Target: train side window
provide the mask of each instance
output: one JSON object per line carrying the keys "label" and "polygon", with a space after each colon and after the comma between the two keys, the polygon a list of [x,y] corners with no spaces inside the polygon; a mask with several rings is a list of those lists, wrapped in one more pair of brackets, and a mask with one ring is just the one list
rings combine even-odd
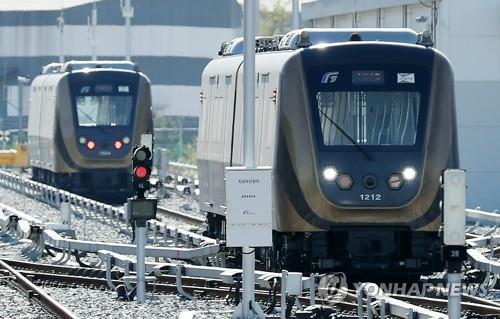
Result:
{"label": "train side window", "polygon": [[217,112],[217,116],[216,121],[213,122],[214,124],[217,123],[217,141],[218,143],[222,143],[223,139],[223,126],[221,123],[222,118],[223,120],[224,114],[224,96],[219,96],[218,99]]}
{"label": "train side window", "polygon": [[269,81],[269,72],[267,73],[263,73],[262,76],[262,83],[268,83]]}
{"label": "train side window", "polygon": [[276,120],[275,121],[276,117],[277,108],[274,97],[274,90],[272,90],[273,94],[270,98],[266,99],[266,110],[268,114],[267,118],[268,122],[266,126],[266,148],[272,148],[274,144],[274,139]]}

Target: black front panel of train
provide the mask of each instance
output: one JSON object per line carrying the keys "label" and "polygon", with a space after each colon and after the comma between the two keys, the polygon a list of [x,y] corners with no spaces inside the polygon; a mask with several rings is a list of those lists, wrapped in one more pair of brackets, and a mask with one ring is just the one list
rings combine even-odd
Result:
{"label": "black front panel of train", "polygon": [[95,159],[119,159],[125,157],[132,146],[133,130],[138,91],[139,75],[129,72],[103,71],[95,72],[79,72],[70,74],[69,79],[77,146],[79,151],[84,157]]}
{"label": "black front panel of train", "polygon": [[[379,45],[356,46],[352,48],[345,46],[338,48],[330,48],[330,58],[324,51],[317,55],[304,53],[304,66],[307,76],[309,96],[317,156],[318,181],[323,193],[330,202],[337,206],[349,208],[377,207],[384,208],[395,208],[407,205],[416,197],[421,188],[425,151],[424,144],[432,65],[432,54],[430,50],[416,49],[417,54],[407,48],[400,50],[393,45],[390,49]],[[400,59],[404,55],[404,62]]]}

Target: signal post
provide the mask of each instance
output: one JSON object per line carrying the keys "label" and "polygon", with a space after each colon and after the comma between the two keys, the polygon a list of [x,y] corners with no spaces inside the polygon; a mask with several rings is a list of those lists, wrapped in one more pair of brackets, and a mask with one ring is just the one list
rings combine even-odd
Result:
{"label": "signal post", "polygon": [[153,160],[153,156],[152,151],[153,147],[151,134],[144,134],[141,138],[141,146],[134,146],[132,161],[133,161],[132,174],[133,190],[135,196],[127,200],[128,207],[127,208],[128,217],[135,227],[135,231],[137,250],[137,267],[136,271],[137,281],[136,289],[137,295],[137,301],[140,305],[145,302],[145,259],[146,231],[147,221],[156,218],[157,203],[157,199],[149,198],[145,198],[145,192],[150,189],[150,184],[149,180],[152,168]]}
{"label": "signal post", "polygon": [[244,0],[244,57],[243,62],[244,84],[244,113],[243,118],[244,134],[244,167],[234,167],[226,168],[226,198],[227,212],[226,219],[227,247],[242,247],[242,266],[243,292],[242,301],[231,317],[235,319],[265,318],[265,316],[258,303],[255,302],[255,247],[261,247],[272,246],[272,220],[271,216],[272,204],[271,168],[256,168],[255,155],[255,36],[256,14],[256,1],[250,0]]}
{"label": "signal post", "polygon": [[444,171],[443,178],[443,201],[442,205],[443,213],[443,257],[446,262],[448,293],[448,318],[453,319],[461,319],[462,271],[462,264],[466,257],[466,236],[465,232],[466,218],[465,210],[466,208],[466,174],[464,170],[456,169],[449,169]]}

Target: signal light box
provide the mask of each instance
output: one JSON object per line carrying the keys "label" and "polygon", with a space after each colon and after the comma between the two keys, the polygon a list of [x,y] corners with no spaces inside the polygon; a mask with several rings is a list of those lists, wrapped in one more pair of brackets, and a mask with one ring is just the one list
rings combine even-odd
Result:
{"label": "signal light box", "polygon": [[227,167],[225,171],[226,179],[225,183],[226,189],[226,238],[228,247],[242,247],[246,246],[255,247],[267,247],[272,246],[272,176],[270,167],[260,167],[249,169],[242,167]]}

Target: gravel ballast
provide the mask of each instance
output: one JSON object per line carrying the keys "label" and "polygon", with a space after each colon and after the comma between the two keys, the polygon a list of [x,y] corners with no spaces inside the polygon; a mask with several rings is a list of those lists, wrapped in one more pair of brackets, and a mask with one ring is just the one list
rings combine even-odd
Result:
{"label": "gravel ballast", "polygon": [[56,319],[57,317],[48,312],[41,306],[25,297],[22,292],[6,284],[9,280],[0,276],[0,318],[7,319],[33,319],[37,318],[52,319],[52,318]]}

